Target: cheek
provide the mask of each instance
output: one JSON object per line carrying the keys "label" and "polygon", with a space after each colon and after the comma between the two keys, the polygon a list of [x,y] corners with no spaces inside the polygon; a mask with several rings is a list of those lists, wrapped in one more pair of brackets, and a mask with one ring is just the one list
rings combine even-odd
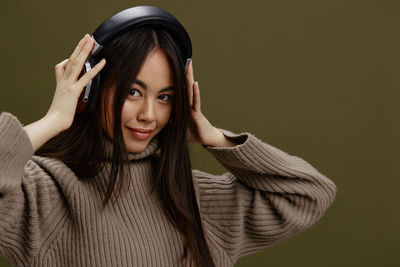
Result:
{"label": "cheek", "polygon": [[130,113],[127,104],[126,106],[125,102],[122,108],[121,115],[121,121],[123,125],[124,123],[125,122],[127,118],[129,113]]}
{"label": "cheek", "polygon": [[125,102],[122,108],[121,115],[121,123],[124,124],[128,121],[132,120],[133,117],[137,115],[137,111],[135,105],[126,101]]}
{"label": "cheek", "polygon": [[164,110],[163,109],[159,118],[160,123],[164,124],[163,125],[167,124],[171,117],[172,109],[172,107],[169,107]]}

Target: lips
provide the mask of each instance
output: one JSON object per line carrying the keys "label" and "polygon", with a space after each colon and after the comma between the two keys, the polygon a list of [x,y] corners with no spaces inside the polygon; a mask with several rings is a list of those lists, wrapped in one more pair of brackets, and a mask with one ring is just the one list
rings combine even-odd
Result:
{"label": "lips", "polygon": [[131,128],[127,127],[131,133],[134,138],[141,140],[146,140],[150,137],[153,130],[149,129],[137,128]]}
{"label": "lips", "polygon": [[135,128],[131,128],[127,127],[131,130],[133,130],[140,133],[150,133],[154,130],[152,129]]}

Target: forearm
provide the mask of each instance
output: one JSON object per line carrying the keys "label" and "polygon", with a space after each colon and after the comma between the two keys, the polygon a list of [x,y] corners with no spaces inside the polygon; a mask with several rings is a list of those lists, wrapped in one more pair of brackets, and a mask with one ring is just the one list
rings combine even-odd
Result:
{"label": "forearm", "polygon": [[239,144],[234,140],[227,137],[219,130],[217,128],[213,128],[215,129],[215,133],[214,137],[210,143],[205,145],[216,147],[233,147]]}
{"label": "forearm", "polygon": [[61,132],[57,126],[56,128],[56,119],[51,116],[47,115],[42,118],[41,119],[26,126],[24,126],[24,130],[26,131],[29,138],[35,151],[39,149],[42,145],[48,141],[48,140],[57,135]]}

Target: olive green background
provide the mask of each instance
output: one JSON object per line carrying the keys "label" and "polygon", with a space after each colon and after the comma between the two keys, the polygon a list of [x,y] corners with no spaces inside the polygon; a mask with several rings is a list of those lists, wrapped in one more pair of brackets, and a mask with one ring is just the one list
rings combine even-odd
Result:
{"label": "olive green background", "polygon": [[[12,112],[25,125],[40,119],[50,107],[55,87],[54,66],[69,56],[84,33],[90,33],[107,18],[124,9],[137,5],[154,5],[164,8],[178,18],[188,31],[192,39],[194,76],[200,87],[202,111],[213,125],[238,133],[248,131],[266,142],[307,161],[333,181],[338,187],[337,198],[321,220],[307,230],[281,243],[240,259],[235,266],[325,266],[400,266],[399,248],[400,232],[399,196],[400,178],[396,167],[399,162],[399,128],[400,15],[400,1],[315,0],[311,1],[282,0],[276,1],[84,1],[25,1],[1,1],[0,32],[1,68],[0,111]],[[221,173],[226,170],[198,144],[193,144],[193,167],[216,173]],[[5,259],[0,266],[10,266]]]}

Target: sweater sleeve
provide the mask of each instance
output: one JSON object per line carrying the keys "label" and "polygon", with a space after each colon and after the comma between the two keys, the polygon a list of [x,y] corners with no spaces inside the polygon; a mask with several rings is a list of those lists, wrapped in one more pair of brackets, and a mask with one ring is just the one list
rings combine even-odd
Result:
{"label": "sweater sleeve", "polygon": [[35,173],[40,175],[40,169],[29,160],[34,154],[34,150],[31,142],[23,126],[16,117],[11,114],[3,111],[0,115],[0,255],[10,260],[15,264],[25,266],[29,264],[29,260],[38,252],[41,242],[40,238],[42,218],[49,214],[45,210],[48,206],[47,196],[48,198],[47,186],[44,180],[36,182],[33,180],[30,174]]}
{"label": "sweater sleeve", "polygon": [[227,137],[239,143],[233,147],[216,147],[201,145],[208,151],[229,171],[220,175],[214,175],[198,170],[193,170],[196,191],[199,198],[200,212],[212,237],[225,251],[234,263],[241,257],[251,254],[271,245],[276,244],[308,228],[318,221],[335,199],[337,190],[334,183],[304,160],[296,156],[290,155],[281,150],[262,141],[252,134],[248,132],[237,134],[218,128]]}

